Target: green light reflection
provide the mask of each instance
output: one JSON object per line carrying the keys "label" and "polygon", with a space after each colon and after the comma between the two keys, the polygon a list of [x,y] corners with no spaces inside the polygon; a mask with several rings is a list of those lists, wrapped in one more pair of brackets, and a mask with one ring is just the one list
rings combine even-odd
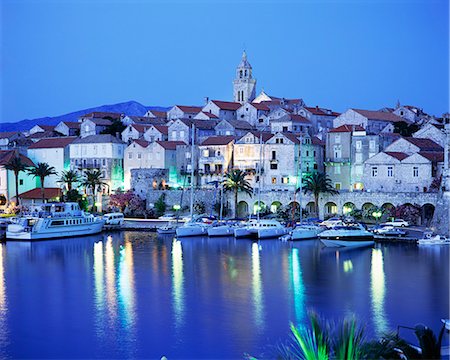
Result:
{"label": "green light reflection", "polygon": [[293,248],[291,253],[290,260],[290,267],[292,290],[294,300],[294,304],[295,318],[297,324],[301,323],[305,318],[305,289],[303,281],[301,265],[300,260],[299,250],[297,248]]}

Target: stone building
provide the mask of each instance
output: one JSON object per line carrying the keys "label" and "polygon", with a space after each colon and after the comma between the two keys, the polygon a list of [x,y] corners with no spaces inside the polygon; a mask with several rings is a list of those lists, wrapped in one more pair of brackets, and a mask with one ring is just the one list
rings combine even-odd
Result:
{"label": "stone building", "polygon": [[233,167],[232,158],[233,160],[233,146],[235,138],[234,136],[215,136],[205,139],[199,146],[199,157],[198,161],[199,173],[201,177],[201,186],[212,186],[208,183],[212,181],[220,181],[222,178],[224,173]]}
{"label": "stone building", "polygon": [[54,131],[55,131],[65,136],[79,136],[80,134],[80,127],[81,123],[77,122],[62,121],[56,125],[54,129]]}
{"label": "stone building", "polygon": [[215,131],[216,135],[220,136],[227,135],[232,135],[238,137],[245,135],[249,131],[253,129],[250,123],[240,120],[221,120],[215,127]]}
{"label": "stone building", "polygon": [[85,170],[99,169],[102,172],[103,180],[107,185],[102,187],[102,192],[106,194],[119,189],[123,190],[124,186],[123,158],[126,145],[123,141],[109,134],[92,135],[76,139],[70,145],[70,165],[72,170],[77,170],[82,176]]}
{"label": "stone building", "polygon": [[143,137],[147,130],[154,126],[150,124],[135,124],[133,123],[129,125],[122,131],[121,135],[122,141],[129,144],[132,140],[139,139]]}
{"label": "stone building", "polygon": [[178,119],[168,126],[168,141],[182,141],[188,144],[192,142],[191,135],[192,124],[195,126],[195,136],[194,136],[196,144],[199,144],[207,138],[215,135],[215,127],[218,123],[214,121],[193,120],[189,119]]}
{"label": "stone building", "polygon": [[238,120],[242,120],[247,122],[251,124],[252,126],[257,127],[264,127],[268,126],[268,122],[267,117],[270,111],[269,107],[263,103],[251,103],[247,102],[242,105],[236,112],[236,116]]}
{"label": "stone building", "polygon": [[198,113],[202,111],[202,108],[197,106],[193,106],[175,105],[167,112],[167,120],[184,119],[193,119]]}
{"label": "stone building", "polygon": [[256,89],[256,79],[253,78],[252,73],[252,68],[249,62],[248,62],[246,53],[244,50],[241,61],[237,67],[236,72],[236,76],[233,82],[233,98],[235,102],[242,104],[250,102],[255,99]]}
{"label": "stone building", "polygon": [[168,139],[168,126],[162,125],[151,125],[145,132],[143,136],[144,140],[151,142],[158,140],[161,141],[167,141]]}
{"label": "stone building", "polygon": [[349,109],[337,117],[333,121],[333,127],[336,128],[342,125],[358,125],[363,127],[368,134],[377,134],[383,132],[393,132],[393,127],[395,123],[404,121],[406,120],[392,113],[380,111],[375,111],[356,109]]}
{"label": "stone building", "polygon": [[298,114],[308,119],[311,123],[315,134],[326,132],[333,127],[333,120],[341,114],[328,109],[317,107],[311,107],[303,106],[298,110]]}
{"label": "stone building", "polygon": [[281,132],[291,132],[297,134],[301,134],[312,133],[312,123],[306,118],[300,115],[296,114],[290,114],[290,113],[278,118],[270,121],[271,131],[272,133]]}
{"label": "stone building", "polygon": [[209,100],[207,104],[202,108],[202,113],[209,114],[207,113],[214,114],[219,120],[236,120],[236,114],[237,110],[241,107],[241,103],[237,102],[222,101],[216,100]]}
{"label": "stone building", "polygon": [[62,137],[58,138],[54,138],[42,139],[28,147],[28,156],[35,164],[40,163],[46,163],[54,168],[57,174],[46,177],[45,182],[45,186],[51,188],[56,188],[62,186],[62,184],[58,182],[63,171],[70,170],[70,145],[77,138],[73,137]]}

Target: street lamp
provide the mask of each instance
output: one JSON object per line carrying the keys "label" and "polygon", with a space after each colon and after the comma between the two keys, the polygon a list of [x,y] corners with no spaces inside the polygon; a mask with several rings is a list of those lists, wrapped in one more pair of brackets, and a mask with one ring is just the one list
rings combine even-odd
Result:
{"label": "street lamp", "polygon": [[381,218],[382,214],[383,213],[379,210],[376,211],[374,211],[373,210],[372,215],[376,220],[377,225],[378,223],[379,218]]}

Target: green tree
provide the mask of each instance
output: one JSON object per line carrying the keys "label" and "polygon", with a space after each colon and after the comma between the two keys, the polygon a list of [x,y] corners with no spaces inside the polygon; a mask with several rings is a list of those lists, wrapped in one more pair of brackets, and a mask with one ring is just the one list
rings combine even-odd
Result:
{"label": "green tree", "polygon": [[234,195],[234,216],[237,217],[238,195],[239,192],[245,192],[252,197],[253,189],[248,180],[245,179],[247,174],[243,171],[239,169],[233,169],[225,174],[225,179],[223,185],[225,191],[232,191]]}
{"label": "green tree", "polygon": [[82,185],[86,189],[90,189],[92,193],[93,203],[93,210],[95,213],[96,209],[95,201],[96,197],[96,193],[97,189],[103,185],[107,185],[103,181],[103,176],[100,170],[98,169],[93,169],[91,170],[86,170],[84,174],[84,177],[82,181]]}
{"label": "green tree", "polygon": [[106,129],[101,132],[101,134],[110,134],[114,136],[118,135],[116,134],[120,134],[125,130],[126,126],[122,123],[122,121],[118,119],[113,119],[109,117],[105,117],[105,119],[107,119],[111,121],[111,125],[109,125]]}
{"label": "green tree", "polygon": [[20,205],[19,192],[18,188],[19,184],[19,173],[21,172],[25,172],[28,168],[26,164],[23,162],[18,153],[16,153],[14,157],[9,160],[4,166],[5,169],[13,172],[14,173],[15,181],[15,185],[16,199],[17,205]]}
{"label": "green tree", "polygon": [[28,172],[31,175],[35,178],[37,177],[40,179],[42,203],[46,202],[45,201],[45,178],[52,175],[56,175],[57,173],[54,167],[49,165],[48,163],[40,162],[36,165],[36,166],[29,169]]}
{"label": "green tree", "polygon": [[67,191],[69,192],[73,189],[73,184],[80,182],[80,178],[76,171],[70,170],[66,171],[63,171],[59,180],[58,179],[58,183],[62,183],[62,184],[66,185]]}
{"label": "green tree", "polygon": [[338,194],[339,192],[333,187],[331,183],[331,179],[324,173],[313,173],[306,176],[303,180],[303,189],[304,193],[312,193],[314,197],[315,211],[317,216],[319,213],[319,198],[320,194],[324,193],[333,194]]}
{"label": "green tree", "polygon": [[165,198],[165,194],[163,193],[155,203],[154,206],[156,214],[157,217],[161,216],[165,213],[167,205],[166,206]]}
{"label": "green tree", "polygon": [[412,136],[413,133],[418,131],[420,127],[416,124],[411,124],[404,121],[394,122],[394,133],[397,133],[401,135],[401,136],[408,137]]}

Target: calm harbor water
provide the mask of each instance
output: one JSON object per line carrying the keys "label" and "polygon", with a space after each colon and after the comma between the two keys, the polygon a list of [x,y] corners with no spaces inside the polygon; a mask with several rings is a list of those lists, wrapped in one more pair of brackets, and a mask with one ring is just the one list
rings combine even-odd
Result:
{"label": "calm harbor water", "polygon": [[342,251],[323,249],[318,241],[291,243],[274,240],[255,243],[250,241],[229,239],[190,238],[177,241],[170,236],[160,237],[150,233],[128,232],[32,243],[14,243],[0,244],[0,358],[160,358],[163,354],[169,358],[242,358],[245,352],[259,357],[274,351],[272,345],[289,337],[289,322],[301,324],[305,322],[308,309],[314,309],[325,316],[336,319],[353,313],[365,323],[370,334],[376,335],[402,324],[410,326],[422,322],[439,331],[441,318],[449,316],[449,247],[442,246],[423,248],[412,245],[384,245],[371,248]]}

